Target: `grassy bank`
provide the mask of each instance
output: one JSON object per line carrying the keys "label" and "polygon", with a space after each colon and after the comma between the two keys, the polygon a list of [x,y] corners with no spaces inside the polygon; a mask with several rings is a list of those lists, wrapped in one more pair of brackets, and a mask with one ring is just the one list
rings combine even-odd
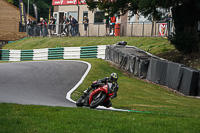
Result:
{"label": "grassy bank", "polygon": [[35,49],[46,48],[67,47],[74,47],[87,46],[106,45],[110,45],[115,44],[120,41],[125,41],[131,46],[136,46],[142,49],[167,60],[179,63],[184,64],[187,66],[194,67],[192,68],[200,69],[200,55],[195,53],[189,54],[185,54],[181,53],[176,50],[175,49],[174,45],[171,45],[166,38],[156,37],[64,37],[58,38],[60,37],[51,38],[47,37],[43,38],[42,37],[39,37],[35,38],[26,38],[26,39],[14,42],[3,47],[3,49],[15,49],[20,50]]}
{"label": "grassy bank", "polygon": [[174,93],[160,87],[160,86],[142,81],[135,78],[132,78],[125,75],[122,71],[118,70],[112,66],[111,66],[109,62],[106,62],[100,59],[88,59],[84,61],[91,62],[92,66],[91,71],[90,70],[89,74],[84,81],[79,87],[72,95],[72,99],[76,100],[81,96],[83,91],[89,86],[90,86],[93,81],[99,79],[109,76],[112,72],[114,72],[118,73],[119,77],[118,83],[119,83],[120,88],[118,93],[118,97],[111,102],[113,102],[113,106],[117,108],[137,110],[140,111],[148,111],[156,113],[168,114],[187,117],[200,117],[200,104],[199,99],[188,98],[186,97],[174,94]]}
{"label": "grassy bank", "polygon": [[183,117],[160,115],[150,114],[134,113],[120,112],[102,111],[94,110],[83,108],[73,108],[57,107],[37,106],[29,105],[3,104],[1,102],[0,107],[0,132],[7,133],[5,132],[20,133],[64,133],[85,133],[89,132],[94,133],[106,133],[104,132],[113,133],[128,133],[132,132],[136,133],[147,132],[178,132],[182,133],[187,132],[199,133],[199,125],[200,119],[191,117]]}
{"label": "grassy bank", "polygon": [[89,86],[91,82],[99,78],[109,76],[111,72],[117,72],[119,75],[119,84],[120,88],[118,92],[118,97],[112,100],[113,106],[117,108],[130,109],[140,111],[147,111],[151,113],[140,112],[140,113],[129,112],[101,111],[84,108],[49,107],[45,106],[27,105],[8,104],[2,103],[0,105],[0,126],[1,132],[40,132],[90,132],[166,132],[200,132],[199,122],[200,124],[200,106],[199,99],[188,98],[174,94],[154,84],[147,83],[143,81],[128,77],[123,72],[112,67],[109,63],[99,59],[86,59],[82,61],[91,62],[92,68],[85,80],[73,94],[73,99],[77,99],[81,95],[83,90]]}
{"label": "grassy bank", "polygon": [[[84,108],[49,107],[45,106],[27,105],[23,105],[0,103],[0,132],[39,132],[37,133],[46,132],[103,132],[178,132],[200,132],[200,104],[199,99],[195,99],[177,95],[159,86],[142,81],[135,78],[128,77],[125,73],[111,66],[109,62],[99,59],[81,59],[90,63],[91,63],[92,67],[90,72],[84,81],[72,95],[72,99],[76,100],[82,95],[82,91],[86,89],[93,81],[110,75],[110,73],[115,72],[119,74],[119,81],[118,81],[120,88],[118,92],[118,97],[112,100],[113,107],[118,108],[135,110],[140,111],[147,111],[151,113],[145,113],[101,111]],[[134,45],[153,53],[160,53],[165,52],[170,49],[174,49],[173,46],[168,43],[166,39],[162,38],[132,38],[126,37],[122,38],[118,37],[104,38],[96,37],[91,37],[87,38],[30,38],[7,45],[3,49],[31,49],[53,47],[68,47],[102,45],[112,44],[123,40],[128,42],[128,45]]]}
{"label": "grassy bank", "polygon": [[32,49],[47,48],[66,47],[74,47],[87,46],[106,45],[110,45],[115,44],[120,41],[125,41],[131,46],[137,46],[142,49],[150,52],[154,54],[162,53],[164,51],[169,51],[170,49],[174,49],[174,46],[169,43],[166,38],[162,38],[142,37],[86,37],[88,38],[82,37],[75,37],[49,38],[48,37],[42,38],[38,37],[40,38],[29,38],[9,44],[2,48],[5,49],[14,49],[23,50]]}

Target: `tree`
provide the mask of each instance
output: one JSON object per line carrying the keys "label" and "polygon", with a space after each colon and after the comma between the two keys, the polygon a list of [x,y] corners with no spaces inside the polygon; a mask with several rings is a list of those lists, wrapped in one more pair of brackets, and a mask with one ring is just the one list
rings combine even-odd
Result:
{"label": "tree", "polygon": [[[34,16],[33,4],[37,4],[36,5],[38,9],[38,15],[39,17],[43,17],[44,19],[48,19],[49,15],[48,17],[49,12],[49,8],[52,3],[52,1],[50,0],[29,0],[29,14],[34,17],[35,15]],[[18,0],[6,0],[9,2],[18,7],[19,7],[19,3]],[[27,8],[28,0],[21,0],[24,2],[26,9],[27,11]]]}
{"label": "tree", "polygon": [[94,10],[97,8],[105,12],[109,13],[110,16],[116,14],[119,16],[125,15],[128,11],[132,11],[134,13],[131,15],[138,14],[139,11],[142,15],[147,16],[151,15],[154,19],[159,20],[162,14],[163,13],[159,12],[158,8],[162,8],[167,9],[172,8],[172,16],[174,21],[175,27],[175,34],[172,40],[176,48],[180,51],[185,53],[189,52],[193,52],[197,51],[200,52],[200,37],[197,31],[198,25],[198,21],[200,21],[200,14],[199,16],[200,8],[200,0],[86,0],[87,5],[88,3],[88,7],[90,10]]}
{"label": "tree", "polygon": [[13,0],[5,0],[7,1],[13,4]]}

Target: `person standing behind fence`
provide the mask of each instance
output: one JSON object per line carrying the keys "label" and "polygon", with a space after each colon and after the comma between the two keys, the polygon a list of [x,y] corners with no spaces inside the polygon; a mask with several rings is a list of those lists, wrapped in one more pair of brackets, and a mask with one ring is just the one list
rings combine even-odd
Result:
{"label": "person standing behind fence", "polygon": [[72,35],[72,23],[71,25],[72,20],[72,16],[70,14],[69,19],[69,26],[71,37]]}
{"label": "person standing behind fence", "polygon": [[85,36],[87,36],[87,29],[89,22],[89,18],[88,20],[87,16],[84,16],[84,21],[83,21],[85,33],[84,37]]}
{"label": "person standing behind fence", "polygon": [[110,34],[110,28],[109,19],[109,15],[107,15],[105,16],[105,20],[106,32],[106,36]]}
{"label": "person standing behind fence", "polygon": [[27,30],[28,36],[32,36],[32,23],[31,19],[28,19],[27,24]]}
{"label": "person standing behind fence", "polygon": [[112,33],[110,34],[114,35],[114,32],[116,31],[114,31],[116,20],[115,16],[111,17],[110,20],[111,24],[110,22],[111,27],[110,25],[111,31]]}
{"label": "person standing behind fence", "polygon": [[33,20],[32,21],[33,32],[33,36],[36,36],[37,34],[37,22]]}
{"label": "person standing behind fence", "polygon": [[171,14],[168,14],[167,18],[164,20],[167,22],[168,34],[168,38],[170,41],[172,37],[172,33],[171,29],[172,25],[172,18]]}
{"label": "person standing behind fence", "polygon": [[78,22],[74,17],[75,25],[75,30],[74,28],[75,32],[75,35],[78,36],[79,34],[79,26]]}
{"label": "person standing behind fence", "polygon": [[77,26],[76,28],[78,22],[77,21],[73,16],[71,22],[71,26],[72,36],[73,36],[77,34],[77,28],[76,30]]}
{"label": "person standing behind fence", "polygon": [[42,22],[43,18],[41,16],[40,18],[40,22],[38,24],[40,28],[40,36],[44,35],[43,34],[43,30],[41,22]]}
{"label": "person standing behind fence", "polygon": [[40,18],[40,24],[39,22],[40,30],[40,36],[46,36],[46,25],[47,25],[45,21],[41,16]]}
{"label": "person standing behind fence", "polygon": [[48,34],[49,38],[51,35],[51,31],[52,25],[50,19],[48,22]]}
{"label": "person standing behind fence", "polygon": [[[66,16],[63,17],[63,23],[62,21],[63,27],[63,31],[62,35],[64,35],[64,32],[68,37],[69,35],[69,20],[70,19],[66,18]],[[66,31],[67,29],[67,33]]]}
{"label": "person standing behind fence", "polygon": [[51,16],[50,22],[52,26],[51,27],[51,35],[54,36],[55,23],[55,18],[54,20],[53,16]]}

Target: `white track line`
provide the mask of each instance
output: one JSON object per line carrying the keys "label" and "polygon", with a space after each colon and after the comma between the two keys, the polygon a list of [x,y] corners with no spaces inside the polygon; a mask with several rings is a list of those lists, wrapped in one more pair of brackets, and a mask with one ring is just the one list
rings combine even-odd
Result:
{"label": "white track line", "polygon": [[[76,103],[75,101],[71,99],[71,94],[73,93],[73,91],[75,91],[81,83],[83,82],[86,76],[87,76],[91,68],[91,64],[87,62],[84,61],[75,61],[75,62],[81,62],[84,63],[88,65],[88,67],[85,73],[84,73],[84,75],[82,76],[81,80],[67,94],[66,97],[67,100],[71,101],[71,102]],[[73,60],[74,61],[74,60]]]}
{"label": "white track line", "polygon": [[[74,103],[76,103],[75,101],[71,99],[71,95],[73,92],[74,91],[78,88],[79,85],[83,82],[85,78],[88,74],[91,68],[91,64],[87,62],[83,61],[75,60],[46,60],[49,62],[58,61],[62,62],[60,61],[68,61],[79,62],[84,63],[88,65],[88,67],[86,71],[79,82],[66,94],[66,99]],[[131,112],[128,110],[118,109],[112,108],[114,107],[107,108],[103,106],[99,106],[98,108],[97,106],[97,109],[106,110],[118,111]],[[33,62],[47,62],[45,61],[30,61]],[[29,61],[23,61],[26,62],[31,62]]]}
{"label": "white track line", "polygon": [[[78,87],[84,80],[85,78],[88,74],[91,68],[91,64],[87,62],[83,61],[79,61],[71,60],[70,61],[80,62],[84,63],[88,65],[88,68],[84,74],[79,82],[67,93],[66,98],[68,100],[74,103],[77,103],[75,101],[71,99],[71,95]],[[96,108],[99,109],[105,110],[120,111],[129,112],[131,111],[120,109],[116,109],[112,107],[108,108],[107,108],[103,106],[99,106],[99,107]]]}

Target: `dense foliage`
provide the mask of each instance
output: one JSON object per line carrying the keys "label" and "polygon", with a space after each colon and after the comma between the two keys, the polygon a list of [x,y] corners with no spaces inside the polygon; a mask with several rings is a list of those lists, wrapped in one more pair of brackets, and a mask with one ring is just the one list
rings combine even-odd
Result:
{"label": "dense foliage", "polygon": [[172,42],[178,50],[183,52],[186,53],[192,53],[190,52],[200,51],[200,48],[198,50],[198,46],[200,47],[199,43],[200,43],[199,40],[200,37],[197,28],[198,30],[198,22],[200,19],[200,15],[199,17],[198,12],[200,12],[200,8],[198,3],[193,3],[194,1],[190,0],[193,1],[189,3],[185,3],[181,5],[177,6],[172,9],[174,22],[175,28],[175,33],[176,33],[172,39]]}
{"label": "dense foliage", "polygon": [[[33,4],[37,4],[36,5],[38,9],[38,17],[43,17],[44,19],[48,19],[49,9],[50,5],[52,5],[52,0],[29,0],[29,14],[34,17],[35,17],[33,8]],[[19,3],[18,0],[6,0],[11,3],[17,7],[19,7]],[[27,8],[28,0],[21,0],[24,2],[26,9],[27,11]]]}
{"label": "dense foliage", "polygon": [[98,8],[103,11],[108,13],[111,15],[116,14],[119,16],[124,14],[128,12],[128,11],[132,11],[133,13],[133,15],[138,13],[138,11],[143,14],[142,15],[146,16],[153,15],[153,17],[158,18],[162,15],[162,12],[159,11],[158,8],[162,8],[167,9],[172,7],[176,7],[181,5],[182,4],[188,4],[192,3],[194,4],[196,8],[200,8],[200,1],[198,0],[86,0],[87,5],[88,3],[88,7],[90,10],[94,10]]}
{"label": "dense foliage", "polygon": [[[198,21],[200,21],[200,15],[198,14],[200,11],[200,0],[95,0],[97,1],[91,0],[86,0],[87,3],[90,10],[96,10],[97,8],[107,13],[111,16],[115,14],[119,16],[123,15],[130,11],[132,12],[132,16],[139,13],[147,17],[147,16],[151,16],[150,18],[154,17],[154,20],[158,20],[160,19],[162,15],[162,11],[158,10],[158,8],[167,9],[172,8],[172,16],[174,20],[175,29],[175,33],[178,35],[173,38],[174,45],[178,45],[180,44],[181,40],[175,40],[178,38],[184,38],[187,34],[189,39],[188,41],[187,39],[187,46],[182,45],[180,50],[179,46],[177,47],[179,51],[185,52],[189,52],[194,51],[195,48],[197,50],[195,51],[200,51],[200,38],[197,30],[198,26]],[[181,34],[184,32],[186,34]]]}

